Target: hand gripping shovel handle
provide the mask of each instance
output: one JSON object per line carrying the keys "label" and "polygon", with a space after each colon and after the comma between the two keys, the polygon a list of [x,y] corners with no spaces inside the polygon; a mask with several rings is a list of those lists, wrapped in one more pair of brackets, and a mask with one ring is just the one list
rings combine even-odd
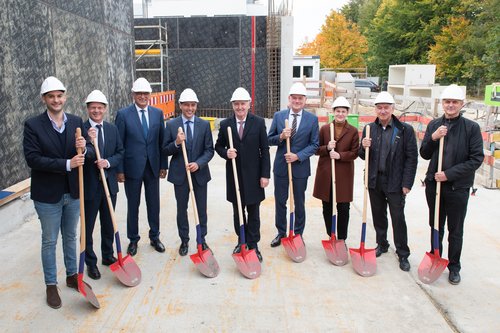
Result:
{"label": "hand gripping shovel handle", "polygon": [[[433,232],[433,246],[434,252],[438,257],[440,256],[439,251],[439,220],[440,202],[441,182],[438,181],[436,185],[435,209],[434,215]],[[439,143],[438,161],[437,172],[442,172],[442,165],[444,145],[444,137],[441,137]]]}
{"label": "hand gripping shovel handle", "polygon": [[[290,213],[290,224],[289,237],[294,235],[294,201],[293,180],[292,167],[291,163],[287,163],[288,170],[289,190]],[[286,140],[287,154],[291,153],[290,140],[289,136]],[[288,119],[285,119],[285,128],[289,128],[289,123]]]}
{"label": "hand gripping shovel handle", "polygon": [[[240,231],[240,245],[246,244],[245,234],[244,230],[243,215],[242,209],[241,196],[239,184],[237,170],[236,159],[231,159],[232,164],[234,181],[237,200],[238,212]],[[231,126],[227,126],[227,130],[229,145],[230,149],[234,149]]]}

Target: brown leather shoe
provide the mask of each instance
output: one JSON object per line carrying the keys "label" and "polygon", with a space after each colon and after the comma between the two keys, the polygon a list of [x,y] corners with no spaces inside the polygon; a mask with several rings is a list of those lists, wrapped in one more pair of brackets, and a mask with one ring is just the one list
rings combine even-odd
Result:
{"label": "brown leather shoe", "polygon": [[78,274],[73,274],[75,275],[67,276],[66,281],[67,287],[75,289],[77,292],[78,290]]}
{"label": "brown leather shoe", "polygon": [[46,288],[46,293],[47,297],[46,300],[48,305],[52,308],[57,309],[61,307],[62,303],[62,302],[58,293],[58,289],[56,285],[47,285]]}

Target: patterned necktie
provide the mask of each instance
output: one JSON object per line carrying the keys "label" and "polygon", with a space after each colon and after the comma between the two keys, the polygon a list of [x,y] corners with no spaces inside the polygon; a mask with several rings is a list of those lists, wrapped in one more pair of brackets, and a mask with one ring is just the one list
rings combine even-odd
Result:
{"label": "patterned necktie", "polygon": [[240,126],[239,125],[238,133],[240,140],[243,138],[244,129],[244,125],[245,121],[240,121],[238,122]]}
{"label": "patterned necktie", "polygon": [[147,139],[148,133],[148,124],[145,115],[145,110],[140,110],[141,114],[141,119],[143,130],[143,134],[145,139]]}
{"label": "patterned necktie", "polygon": [[292,126],[290,138],[293,138],[296,133],[297,127],[297,120],[298,114],[292,113],[292,115],[294,118],[292,122]]}
{"label": "patterned necktie", "polygon": [[193,122],[189,120],[185,122],[186,126],[186,144],[188,149],[190,150],[192,147],[193,136],[192,134],[191,125],[189,125]]}
{"label": "patterned necktie", "polygon": [[102,159],[103,157],[104,159],[104,142],[103,135],[102,126],[103,125],[100,124],[96,125],[96,127],[98,130],[98,148]]}

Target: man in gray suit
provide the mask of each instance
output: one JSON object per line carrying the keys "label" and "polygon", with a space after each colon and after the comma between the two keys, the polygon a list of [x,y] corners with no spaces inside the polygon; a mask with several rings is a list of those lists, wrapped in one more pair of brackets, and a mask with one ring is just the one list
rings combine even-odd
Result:
{"label": "man in gray suit", "polygon": [[[289,108],[275,113],[270,130],[268,134],[269,144],[278,146],[273,168],[275,189],[275,223],[278,233],[271,243],[272,248],[281,245],[281,239],[286,236],[287,225],[286,204],[289,194],[288,163],[292,163],[293,184],[295,204],[295,234],[302,235],[305,227],[305,194],[308,178],[311,174],[309,158],[314,155],[319,146],[319,130],[317,117],[304,109],[307,94],[306,89],[302,83],[294,83],[289,92]],[[286,141],[289,137],[291,141],[291,152],[287,154]],[[289,120],[290,128],[285,128],[285,119]]]}
{"label": "man in gray suit", "polygon": [[[170,172],[167,180],[174,184],[175,195],[177,203],[177,225],[181,244],[179,250],[180,256],[184,256],[188,253],[189,235],[189,226],[187,212],[190,191],[186,171],[186,166],[189,171],[193,180],[193,187],[198,210],[202,243],[202,249],[205,250],[209,248],[205,240],[207,233],[207,185],[211,178],[208,164],[214,154],[212,135],[209,122],[195,116],[198,100],[195,92],[188,88],[183,91],[178,99],[182,114],[178,117],[167,122],[163,150],[166,155],[171,156],[170,167]],[[181,146],[183,141],[185,141],[189,164],[185,165]],[[183,127],[183,132],[178,132],[179,127]]]}
{"label": "man in gray suit", "polygon": [[164,252],[165,248],[159,238],[160,231],[159,222],[160,203],[159,178],[165,178],[167,173],[167,158],[162,152],[164,129],[163,112],[159,109],[148,105],[152,90],[148,81],[144,78],[139,78],[133,83],[132,92],[134,104],[118,111],[115,122],[118,129],[125,152],[123,161],[117,166],[117,178],[119,182],[124,182],[127,201],[127,235],[130,241],[127,251],[133,257],[137,252],[139,237],[138,218],[142,184],[144,183],[148,222],[150,227],[149,236],[151,245],[157,252]]}

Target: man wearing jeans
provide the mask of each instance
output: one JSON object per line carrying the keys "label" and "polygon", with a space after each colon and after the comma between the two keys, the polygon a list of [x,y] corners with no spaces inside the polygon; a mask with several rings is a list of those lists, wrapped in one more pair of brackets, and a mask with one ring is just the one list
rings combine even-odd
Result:
{"label": "man wearing jeans", "polygon": [[66,283],[68,287],[78,290],[77,275],[77,228],[79,216],[78,166],[84,165],[84,154],[77,154],[76,148],[85,148],[87,142],[83,137],[75,138],[76,129],[84,126],[81,118],[64,112],[63,108],[66,101],[65,88],[61,81],[54,77],[48,77],[42,84],[40,93],[43,102],[46,106],[46,112],[25,121],[23,145],[25,158],[31,170],[31,195],[42,227],[42,243],[41,252],[48,305],[53,308],[58,308],[62,305],[57,288],[56,246],[60,230],[62,235],[64,259],[66,270]]}

